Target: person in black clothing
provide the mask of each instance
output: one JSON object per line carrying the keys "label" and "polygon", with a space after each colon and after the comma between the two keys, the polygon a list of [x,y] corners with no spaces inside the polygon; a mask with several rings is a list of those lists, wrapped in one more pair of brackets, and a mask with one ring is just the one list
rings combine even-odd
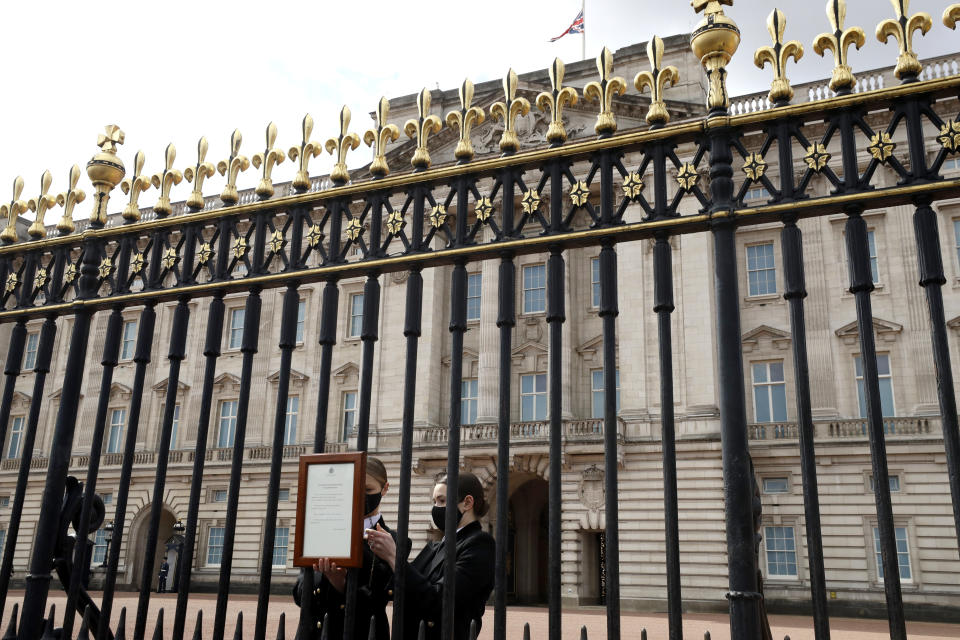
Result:
{"label": "person in black clothing", "polygon": [[[479,631],[487,600],[494,586],[495,539],[483,530],[478,519],[486,514],[489,508],[479,479],[471,473],[460,473],[458,485],[458,501],[456,505],[446,505],[447,489],[445,477],[434,487],[432,518],[438,528],[443,530],[446,508],[456,508],[459,520],[457,535],[455,565],[456,569],[453,640],[468,640],[471,621],[476,621]],[[405,594],[403,639],[417,639],[421,619],[425,622],[426,640],[439,640],[441,635],[442,605],[446,559],[444,541],[430,542],[406,568],[404,584]],[[394,539],[386,530],[379,529],[368,534],[367,542],[375,554],[393,567],[395,562],[396,548]],[[388,594],[392,595],[392,586],[388,586]]]}
{"label": "person in black clothing", "polygon": [[158,579],[158,593],[162,593],[166,592],[167,588],[167,579],[169,571],[169,564],[165,556],[160,568]]}
{"label": "person in black clothing", "polygon": [[[364,544],[363,565],[358,574],[357,608],[353,636],[357,640],[364,640],[368,638],[371,615],[375,618],[375,637],[379,640],[390,640],[388,619],[385,610],[388,599],[386,586],[392,579],[393,570],[389,564],[379,559]],[[328,614],[329,636],[330,640],[343,638],[346,596],[346,570],[327,559],[322,559],[314,565],[314,592],[306,598],[310,610],[312,637],[320,638],[324,616]],[[368,457],[366,464],[366,488],[364,530],[376,528],[392,539],[395,533],[388,528],[379,512],[380,501],[389,489],[386,470],[382,462],[376,458]],[[305,606],[300,575],[293,589],[294,600],[298,606]]]}

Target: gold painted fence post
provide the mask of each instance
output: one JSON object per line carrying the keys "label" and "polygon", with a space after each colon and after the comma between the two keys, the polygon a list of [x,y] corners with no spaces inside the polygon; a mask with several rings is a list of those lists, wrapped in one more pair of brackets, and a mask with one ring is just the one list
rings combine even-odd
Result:
{"label": "gold painted fence post", "polygon": [[431,134],[438,133],[444,125],[437,115],[429,114],[432,96],[430,90],[423,88],[417,97],[418,119],[408,119],[404,126],[404,131],[408,137],[415,140],[417,145],[413,156],[411,160],[411,164],[415,170],[421,171],[431,167],[431,158],[427,146],[428,139]]}
{"label": "gold painted fence post", "polygon": [[519,142],[516,132],[516,120],[518,116],[527,115],[530,110],[530,102],[525,98],[516,96],[518,85],[518,76],[511,67],[503,80],[503,85],[505,100],[501,102],[495,102],[490,109],[491,118],[495,121],[504,119],[504,130],[499,143],[499,147],[504,154],[512,154],[519,150]]}
{"label": "gold painted fence post", "polygon": [[608,48],[604,47],[596,60],[597,67],[600,75],[600,80],[588,83],[584,88],[583,95],[585,100],[600,102],[600,111],[594,128],[598,136],[605,137],[612,135],[618,129],[612,106],[614,97],[625,93],[627,87],[625,79],[619,76],[613,76],[613,55]]}
{"label": "gold painted fence post", "polygon": [[381,97],[375,115],[375,127],[365,131],[363,139],[366,145],[374,148],[374,159],[368,171],[376,178],[385,177],[390,172],[385,156],[386,147],[388,143],[395,141],[399,138],[399,129],[396,125],[388,123],[390,105],[387,97]]}
{"label": "gold painted fence post", "polygon": [[485,119],[484,111],[477,107],[471,106],[474,95],[474,85],[469,79],[465,79],[459,90],[459,95],[461,106],[460,110],[448,112],[445,119],[449,127],[456,127],[459,131],[459,140],[454,154],[456,159],[461,163],[469,162],[474,156],[474,151],[471,139],[472,126],[481,124]]}
{"label": "gold painted fence post", "polygon": [[138,199],[142,193],[151,187],[150,177],[141,173],[145,162],[145,156],[142,151],[138,151],[135,156],[133,176],[123,179],[120,185],[121,189],[125,194],[129,194],[129,201],[122,213],[123,218],[130,222],[134,222],[140,219],[140,215]]}
{"label": "gold painted fence post", "polygon": [[73,210],[76,204],[83,202],[86,196],[85,192],[77,187],[80,176],[80,170],[79,166],[75,164],[70,170],[68,178],[68,190],[57,195],[57,204],[64,208],[63,215],[57,225],[57,229],[60,235],[66,235],[72,233],[75,229],[75,225],[73,221]]}
{"label": "gold painted fence post", "polygon": [[291,161],[298,161],[298,169],[292,182],[294,189],[299,192],[305,192],[310,188],[311,184],[309,176],[309,161],[321,153],[323,149],[322,145],[311,139],[314,126],[314,120],[310,114],[306,114],[302,122],[302,141],[300,147],[291,147],[288,151],[288,155]]}
{"label": "gold painted fence post", "polygon": [[848,50],[850,46],[855,45],[858,51],[865,43],[865,35],[861,27],[855,27],[845,28],[846,12],[846,0],[828,0],[825,10],[834,32],[820,34],[815,40],[813,46],[816,53],[823,57],[828,49],[834,53],[835,63],[831,80],[829,85],[831,90],[841,94],[848,93],[853,89],[856,79],[848,62]]}
{"label": "gold painted fence post", "polygon": [[652,70],[639,72],[635,77],[634,83],[637,90],[642,93],[647,86],[651,90],[651,103],[646,116],[646,122],[652,126],[668,124],[670,117],[663,99],[663,92],[667,84],[673,86],[679,81],[679,70],[674,66],[663,67],[664,42],[657,36],[653,36],[647,44],[647,54]]}
{"label": "gold painted fence post", "polygon": [[106,224],[107,208],[111,192],[122,179],[125,174],[125,168],[123,162],[117,155],[117,145],[123,144],[125,137],[124,133],[117,125],[106,125],[104,134],[99,134],[97,144],[101,150],[86,164],[86,171],[94,189],[94,208],[90,215],[90,226],[94,228],[101,228]]}
{"label": "gold painted fence post", "polygon": [[691,4],[697,13],[704,12],[704,19],[697,25],[691,38],[691,47],[705,69],[709,80],[707,107],[712,111],[725,112],[729,105],[729,98],[726,86],[726,68],[740,44],[740,32],[735,22],[724,14],[722,5],[733,6],[733,0],[692,0]]}
{"label": "gold painted fence post", "polygon": [[355,133],[348,132],[351,119],[351,111],[347,106],[343,106],[340,113],[340,133],[338,137],[328,139],[325,144],[326,151],[335,156],[337,160],[330,174],[330,179],[337,185],[344,185],[351,179],[346,164],[346,156],[348,151],[356,149],[360,143],[360,137]]}
{"label": "gold painted fence post", "polygon": [[910,0],[890,0],[896,13],[896,19],[887,19],[878,24],[876,31],[876,37],[881,43],[885,43],[892,37],[898,41],[899,53],[895,74],[898,79],[906,81],[915,80],[922,70],[922,66],[913,48],[913,32],[920,31],[923,36],[932,28],[932,18],[927,12],[920,12],[911,16],[909,12]]}
{"label": "gold painted fence post", "polygon": [[556,57],[549,69],[549,75],[552,88],[550,92],[542,92],[537,96],[536,103],[539,110],[545,112],[550,110],[551,120],[546,136],[547,142],[554,146],[562,145],[567,139],[567,134],[562,117],[564,105],[575,105],[578,101],[577,91],[571,87],[563,87],[565,68],[564,63]]}
{"label": "gold painted fence post", "polygon": [[24,186],[24,181],[21,176],[17,176],[13,183],[13,195],[9,205],[6,204],[0,205],[0,216],[7,218],[7,225],[0,234],[0,239],[3,243],[8,244],[16,242],[18,238],[16,226],[19,215],[25,212],[28,208],[28,203],[20,199]]}
{"label": "gold painted fence post", "polygon": [[41,181],[41,192],[39,196],[32,198],[28,201],[28,208],[37,214],[34,222],[28,229],[28,234],[35,239],[40,239],[46,236],[46,231],[44,223],[44,219],[46,212],[56,204],[57,197],[47,194],[52,184],[52,175],[48,169],[42,174]]}
{"label": "gold painted fence post", "polygon": [[253,154],[252,163],[255,168],[263,167],[261,179],[255,191],[261,199],[271,198],[274,193],[274,188],[272,180],[272,170],[274,166],[283,162],[286,156],[283,150],[275,146],[277,135],[277,128],[274,122],[270,122],[265,131],[266,145],[264,151]]}
{"label": "gold painted fence post", "polygon": [[192,182],[194,187],[186,202],[187,207],[195,211],[203,209],[205,203],[202,191],[203,183],[205,179],[213,176],[216,172],[215,166],[210,162],[206,161],[206,155],[208,151],[208,142],[205,137],[201,137],[198,142],[197,151],[197,162],[195,167],[189,167],[184,170],[184,176],[188,182]]}
{"label": "gold painted fence post", "polygon": [[236,204],[239,199],[236,183],[239,173],[248,169],[250,165],[250,160],[239,153],[242,140],[242,136],[238,128],[234,130],[230,141],[230,156],[225,160],[221,160],[217,165],[217,171],[222,175],[227,176],[227,182],[220,196],[221,200],[228,205]]}
{"label": "gold painted fence post", "polygon": [[183,174],[178,170],[173,167],[176,157],[176,147],[171,143],[166,147],[165,154],[165,166],[163,171],[152,176],[151,181],[154,187],[160,190],[160,195],[153,208],[158,217],[163,217],[169,215],[172,211],[170,196],[170,191],[172,186],[180,184],[183,178]]}
{"label": "gold painted fence post", "polygon": [[774,106],[782,106],[788,104],[794,96],[794,92],[786,75],[786,66],[791,56],[795,62],[802,58],[804,51],[802,44],[795,40],[784,42],[786,19],[782,11],[774,9],[768,17],[767,26],[773,41],[773,45],[758,48],[755,53],[754,62],[757,67],[763,69],[769,62],[773,70],[774,76],[768,98]]}

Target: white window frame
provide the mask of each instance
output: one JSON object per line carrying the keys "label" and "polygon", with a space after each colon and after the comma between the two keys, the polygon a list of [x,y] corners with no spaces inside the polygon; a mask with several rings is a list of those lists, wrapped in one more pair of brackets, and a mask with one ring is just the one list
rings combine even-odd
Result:
{"label": "white window frame", "polygon": [[10,434],[6,455],[7,459],[19,459],[21,456],[21,451],[25,421],[25,416],[13,416],[11,420]]}
{"label": "white window frame", "polygon": [[[520,400],[521,422],[533,422],[546,420],[549,413],[549,392],[547,384],[547,375],[544,373],[530,373],[520,375]],[[527,396],[533,398],[533,415],[525,415],[524,400]],[[524,382],[529,379],[532,383],[532,387],[533,391],[527,392],[524,391]],[[538,378],[542,378],[544,385],[544,391],[540,392],[536,391]],[[543,416],[539,418],[537,409],[539,405],[541,396],[543,405]]]}
{"label": "white window frame", "polygon": [[174,407],[169,449],[174,451],[177,447],[177,440],[180,418],[181,406],[178,402]]}
{"label": "white window frame", "polygon": [[[222,564],[223,550],[223,545],[225,533],[225,528],[222,526],[210,526],[207,531],[207,541],[205,559],[205,566],[210,567],[218,567]],[[219,549],[219,553],[215,562],[211,560],[214,548]],[[219,540],[219,544],[214,545],[213,542],[215,532]]]}
{"label": "white window frame", "polygon": [[278,502],[289,502],[290,498],[290,488],[279,488],[278,493]]}
{"label": "white window frame", "polygon": [[227,347],[230,350],[238,350],[242,347],[242,343],[245,323],[245,307],[235,307],[230,309],[229,314],[229,327],[227,335],[228,344]]}
{"label": "white window frame", "polygon": [[[275,528],[273,552],[271,563],[274,569],[285,569],[287,565],[287,558],[289,547],[289,527],[278,527]],[[283,563],[277,564],[278,554],[278,549],[283,548]],[[281,540],[285,543],[282,545],[278,544]]]}
{"label": "white window frame", "polygon": [[[547,276],[547,269],[545,263],[535,263],[537,264],[523,265],[521,270],[522,278],[522,315],[528,315],[537,314],[546,312],[547,303],[546,298]],[[537,277],[537,282],[528,282],[527,274],[533,274],[541,271],[543,276],[541,283]],[[540,294],[536,292],[542,292],[542,306]],[[534,285],[536,286],[528,286],[528,284]]]}
{"label": "white window frame", "polygon": [[121,341],[120,360],[125,361],[132,360],[136,353],[136,344],[138,329],[138,320],[125,320],[123,323]]}
{"label": "white window frame", "polygon": [[591,260],[591,307],[595,309],[599,308],[601,301],[600,268],[600,257],[593,257]]}
{"label": "white window frame", "polygon": [[306,301],[305,299],[301,297],[298,302],[297,320],[296,324],[295,341],[296,346],[304,344],[305,332],[305,323]]}
{"label": "white window frame", "polygon": [[[861,418],[867,418],[864,373],[862,365],[862,354],[854,354],[854,370],[859,412]],[[890,413],[882,415],[885,418],[896,417],[896,393],[892,373],[892,364],[889,353],[877,353],[877,366],[880,371],[880,358],[886,358],[888,374],[878,374],[878,378],[882,386],[884,380],[889,380],[891,402]],[[857,374],[857,362],[860,362],[860,375]],[[859,402],[863,397],[863,403]]]}
{"label": "white window frame", "polygon": [[[591,415],[593,419],[604,418],[604,412],[605,392],[603,382],[603,369],[595,369],[590,371],[591,379]],[[619,368],[617,368],[615,377],[616,381],[616,410],[618,416],[620,414],[621,406],[621,392]]]}
{"label": "white window frame", "polygon": [[[960,218],[956,218],[952,220],[953,225],[954,241],[953,240],[954,249],[953,253],[957,261],[958,273],[960,273]],[[960,161],[960,157],[956,160]]]}
{"label": "white window frame", "polygon": [[477,378],[463,378],[461,382],[461,425],[472,425],[476,423],[478,412],[478,405],[479,387]]}
{"label": "white window frame", "polygon": [[744,194],[743,201],[745,202],[770,198],[770,193],[764,186],[753,186]]}
{"label": "white window frame", "polygon": [[[800,564],[799,547],[797,543],[797,537],[796,528],[793,523],[771,524],[765,523],[763,532],[764,562],[767,569],[766,577],[772,580],[799,580]],[[787,554],[793,553],[793,564],[794,573],[773,573],[773,566],[784,564],[789,571],[790,562]],[[770,554],[786,554],[782,562],[776,561],[771,564]],[[782,536],[771,536],[771,532],[779,533],[789,529],[791,537]],[[775,548],[770,548],[772,543]],[[777,545],[780,541],[783,545]]]}
{"label": "white window frame", "polygon": [[126,422],[126,408],[113,408],[110,413],[110,419],[108,427],[108,437],[106,453],[121,453],[124,445],[123,439],[125,434]]}
{"label": "white window frame", "polygon": [[106,558],[107,547],[106,540],[106,530],[102,528],[96,531],[93,537],[93,547],[91,557],[91,566],[93,567],[101,565]]}
{"label": "white window frame", "polygon": [[480,321],[482,298],[482,272],[468,273],[467,282],[467,314],[466,318],[468,322]]}
{"label": "white window frame", "polygon": [[289,395],[286,400],[284,426],[283,446],[293,445],[297,443],[297,437],[299,410],[299,401],[300,399],[298,395]]}
{"label": "white window frame", "polygon": [[[758,242],[749,244],[745,246],[747,289],[748,297],[752,298],[759,297],[774,296],[778,294],[776,255],[775,243],[772,241]],[[762,268],[751,268],[751,250],[757,250],[761,247],[770,247],[770,258],[773,263],[769,266],[764,265]],[[757,282],[758,287],[755,292],[751,284],[751,274],[756,273],[765,273],[773,271],[773,290],[760,290],[760,281]],[[767,256],[765,255],[761,257],[765,260]],[[764,282],[767,283],[766,276]]]}
{"label": "white window frame", "polygon": [[[908,526],[894,523],[895,538],[897,545],[897,558],[901,584],[913,584],[916,580],[916,570],[913,564],[910,546],[910,534]],[[880,548],[879,528],[876,523],[871,523],[870,529],[872,541],[873,557],[876,578],[878,583],[884,583],[882,556]],[[901,556],[906,556],[907,562],[906,566],[910,575],[906,579],[903,575]],[[902,538],[904,551],[900,551],[901,531],[903,534]]]}
{"label": "white window frame", "polygon": [[[750,370],[752,389],[754,416],[755,422],[768,424],[788,421],[788,406],[786,390],[786,368],[783,360],[750,362]],[[757,404],[757,389],[765,387],[768,405],[767,409],[771,420],[767,421],[761,421],[759,408]],[[777,419],[773,391],[773,387],[782,387],[784,402],[782,419]],[[781,380],[772,380],[771,365],[779,364],[781,368]],[[767,381],[757,381],[755,367],[760,366],[765,368]]]}
{"label": "white window frame", "polygon": [[[346,442],[356,430],[357,424],[359,400],[357,390],[345,390],[341,396],[341,441]],[[348,407],[348,400],[352,397],[352,407]]]}
{"label": "white window frame", "polygon": [[[364,293],[351,293],[349,297],[348,318],[348,338],[360,338],[362,332],[364,297]],[[359,313],[357,308],[359,304]]]}
{"label": "white window frame", "polygon": [[39,332],[31,332],[26,335],[22,371],[28,371],[34,369],[36,366],[39,342]]}
{"label": "white window frame", "polygon": [[[227,399],[219,401],[218,412],[217,448],[230,448],[234,446],[236,433],[238,409],[238,399]],[[226,444],[223,434],[225,424],[229,429],[229,437]],[[232,408],[231,414],[224,415],[224,408]]]}
{"label": "white window frame", "polygon": [[212,489],[210,496],[211,496],[210,501],[215,504],[224,503],[228,501],[228,489]]}
{"label": "white window frame", "polygon": [[876,228],[871,228],[867,230],[868,248],[868,253],[870,262],[873,284],[878,286],[881,282],[879,263],[876,232]]}

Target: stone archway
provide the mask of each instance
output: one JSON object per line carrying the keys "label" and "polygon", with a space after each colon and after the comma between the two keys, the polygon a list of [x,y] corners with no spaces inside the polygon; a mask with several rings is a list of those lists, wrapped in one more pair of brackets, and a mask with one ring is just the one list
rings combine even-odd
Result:
{"label": "stone archway", "polygon": [[[137,587],[141,585],[144,560],[148,552],[146,548],[152,505],[148,503],[142,507],[131,524],[127,538],[126,574],[130,585]],[[156,546],[152,551],[154,558],[153,575],[151,579],[151,589],[156,590],[158,573],[166,551],[166,542],[174,535],[173,528],[177,518],[169,507],[162,505]],[[172,583],[168,577],[168,589]]]}
{"label": "stone archway", "polygon": [[[508,566],[508,584],[516,602],[523,604],[541,604],[546,602],[547,588],[547,561],[548,537],[547,533],[548,497],[548,482],[541,477],[518,473],[516,488],[511,493],[509,501],[509,532],[510,544],[508,551],[510,558]],[[511,473],[511,486],[514,480]]]}

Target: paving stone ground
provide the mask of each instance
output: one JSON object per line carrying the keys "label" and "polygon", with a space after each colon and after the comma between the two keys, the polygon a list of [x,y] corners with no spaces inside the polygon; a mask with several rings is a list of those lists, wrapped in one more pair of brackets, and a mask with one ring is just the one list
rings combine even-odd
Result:
{"label": "paving stone ground", "polygon": [[[579,640],[581,626],[586,626],[589,639],[604,639],[606,631],[605,611],[601,608],[581,608],[563,611],[563,639]],[[886,620],[836,618],[831,620],[831,634],[840,640],[883,640],[889,638]],[[513,607],[508,610],[508,638],[519,640],[523,637],[524,622],[530,622],[532,640],[547,637],[547,609],[534,607]],[[666,615],[623,613],[621,623],[623,640],[639,639],[642,628],[647,630],[649,640],[667,639]],[[699,640],[708,629],[713,640],[729,640],[727,616],[714,614],[686,614],[684,618],[684,637],[688,640]],[[257,596],[232,596],[228,608],[226,638],[234,638],[238,613],[243,612],[242,638],[253,639]],[[267,639],[276,639],[281,612],[286,614],[285,637],[292,640],[299,611],[290,599],[278,596],[271,598],[267,627]],[[771,620],[774,638],[778,640],[788,636],[793,640],[814,640],[811,618],[799,616],[773,616]],[[211,637],[216,601],[214,594],[195,594],[190,597],[187,618],[187,638],[192,637],[198,611],[203,610],[204,637]],[[910,640],[957,640],[960,636],[960,625],[908,621],[907,630]],[[152,594],[146,638],[153,638],[156,617],[160,609],[164,609],[164,637],[171,637],[176,594]],[[132,637],[138,594],[121,593],[115,598],[114,626],[121,607],[127,607],[127,638]],[[5,629],[13,603],[22,603],[23,592],[10,591],[0,629]],[[488,607],[480,640],[492,640],[493,610]],[[61,620],[65,598],[57,593],[48,600],[57,606],[57,618]],[[93,593],[94,600],[99,601],[99,593]]]}

